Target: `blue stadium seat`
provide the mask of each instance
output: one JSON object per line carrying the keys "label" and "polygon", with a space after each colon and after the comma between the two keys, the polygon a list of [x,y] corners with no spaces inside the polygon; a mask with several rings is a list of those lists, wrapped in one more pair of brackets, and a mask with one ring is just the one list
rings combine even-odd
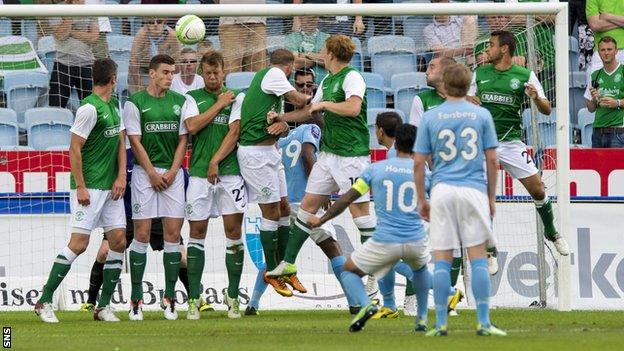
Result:
{"label": "blue stadium seat", "polygon": [[214,36],[209,36],[205,38],[207,39],[212,43],[213,47],[214,50],[217,51],[221,49],[220,44],[219,36],[217,35],[212,35]]}
{"label": "blue stadium seat", "polygon": [[402,111],[407,118],[409,117],[414,96],[422,91],[426,89],[430,89],[432,88],[427,86],[425,73],[421,72],[411,72],[407,73],[397,74],[391,77],[391,86],[394,96],[394,104],[395,108]]}
{"label": "blue stadium seat", "polygon": [[19,145],[19,141],[18,137],[19,129],[17,119],[17,114],[13,110],[4,108],[0,108],[0,150],[11,149]]}
{"label": "blue stadium seat", "polygon": [[591,148],[592,146],[593,123],[595,118],[595,113],[590,113],[586,107],[578,111],[578,125],[581,132],[581,141],[582,145]]}
{"label": "blue stadium seat", "polygon": [[[121,35],[123,34],[122,25],[122,18],[120,17],[108,17],[111,25],[112,32],[107,34],[110,35]],[[106,0],[107,2],[105,3],[109,4],[109,1],[114,2],[112,3],[116,2],[113,0]]]}
{"label": "blue stadium seat", "polygon": [[569,109],[571,118],[571,122],[577,122],[575,121],[578,111],[586,107],[586,101],[584,97],[585,89],[587,89],[583,86],[577,86],[571,85],[569,88]]}
{"label": "blue stadium seat", "polygon": [[12,33],[12,29],[10,19],[3,17],[1,18],[0,19],[0,37],[6,36],[10,36]]}
{"label": "blue stadium seat", "polygon": [[[554,108],[550,115],[544,115],[538,112],[537,119],[538,135],[542,147],[556,146],[556,113]],[[533,127],[531,123],[531,110],[527,108],[523,112],[522,116],[524,129],[525,129],[527,145],[531,146],[535,146],[532,133]],[[572,138],[572,125],[570,125],[570,138]]]}
{"label": "blue stadium seat", "polygon": [[384,89],[384,82],[383,77],[378,74],[365,72],[362,72],[362,75],[365,81],[367,88],[366,92],[367,102],[367,108],[386,108],[386,95]]}
{"label": "blue stadium seat", "polygon": [[39,39],[37,45],[37,53],[47,70],[48,68],[49,75],[51,75],[56,55],[55,40],[53,36],[49,35],[50,36],[44,36]]}
{"label": "blue stadium seat", "polygon": [[21,25],[22,36],[27,38],[32,43],[37,43],[38,34],[37,33],[37,22],[38,20],[30,18],[31,19],[23,19]]}
{"label": "blue stadium seat", "polygon": [[112,34],[107,35],[107,41],[108,43],[110,56],[118,65],[118,73],[127,73],[128,71],[131,49],[134,38],[135,37],[122,35]]}
{"label": "blue stadium seat", "polygon": [[227,75],[225,80],[225,84],[227,88],[234,89],[238,89],[244,92],[248,89],[251,82],[256,72],[232,72]]}
{"label": "blue stadium seat", "polygon": [[389,35],[387,36],[379,36],[370,38],[367,45],[369,53],[371,57],[371,66],[372,72],[380,74],[384,79],[384,84],[387,92],[391,93],[390,89],[391,77],[396,74],[400,73],[415,72],[417,65],[417,58],[415,52],[415,43],[412,38],[405,36],[395,36]]}
{"label": "blue stadium seat", "polygon": [[70,129],[73,123],[73,115],[70,110],[58,108],[43,107],[45,108],[36,108],[27,110],[25,114],[25,122],[28,138],[28,146],[36,150],[65,150],[69,148],[71,134]]}
{"label": "blue stadium seat", "polygon": [[570,35],[569,40],[569,68],[571,71],[575,71],[579,69],[579,44],[578,39]]}
{"label": "blue stadium seat", "polygon": [[117,97],[120,104],[120,112],[123,108],[123,107],[129,96],[128,85],[128,74],[126,73],[121,73],[117,75],[116,93]]}
{"label": "blue stadium seat", "polygon": [[25,111],[36,106],[40,95],[47,91],[49,84],[48,74],[34,71],[17,71],[13,72],[6,72],[4,76],[4,85],[3,89],[6,95],[7,107],[13,109],[17,114],[19,124],[23,123]]}
{"label": "blue stadium seat", "polygon": [[361,72],[363,72],[364,71],[362,47],[360,39],[356,37],[351,37],[351,39],[355,45],[356,47],[354,54],[350,62],[351,65],[355,68]]}
{"label": "blue stadium seat", "polygon": [[376,119],[378,114],[384,112],[396,112],[404,121],[406,116],[401,111],[396,109],[380,108],[367,108],[367,121],[369,132],[370,137],[370,141],[369,146],[372,148],[379,148],[379,143],[376,136],[375,129],[375,125]]}

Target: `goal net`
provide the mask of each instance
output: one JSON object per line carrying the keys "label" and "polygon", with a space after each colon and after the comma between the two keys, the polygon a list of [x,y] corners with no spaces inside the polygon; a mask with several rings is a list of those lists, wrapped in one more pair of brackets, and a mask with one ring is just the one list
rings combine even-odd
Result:
{"label": "goal net", "polygon": [[[67,244],[69,229],[69,129],[81,99],[92,92],[91,64],[95,58],[110,57],[119,65],[116,92],[121,108],[129,96],[149,85],[149,59],[158,53],[175,57],[177,73],[171,88],[182,93],[203,87],[203,79],[197,75],[198,59],[209,50],[220,50],[225,58],[226,86],[246,90],[255,71],[267,67],[270,55],[276,48],[286,48],[296,55],[296,68],[304,72],[289,78],[297,89],[315,90],[326,73],[323,63],[324,40],[332,34],[346,34],[357,46],[351,64],[363,73],[367,86],[367,106],[372,162],[385,158],[384,147],[377,143],[374,127],[375,117],[381,111],[392,109],[409,122],[414,96],[429,89],[426,71],[433,58],[449,56],[473,69],[488,62],[487,45],[492,30],[508,30],[515,35],[517,46],[513,61],[534,71],[554,107],[551,116],[540,115],[527,98],[521,108],[523,139],[530,149],[526,157],[534,157],[554,206],[558,231],[567,236],[568,167],[567,39],[564,6],[541,4],[434,4],[394,4],[355,6],[329,5],[281,6],[277,4],[238,6],[212,5],[148,6],[114,5],[111,1],[106,6],[68,5],[9,7],[11,16],[0,18],[0,221],[0,309],[30,309],[38,299],[55,256]],[[497,241],[499,272],[492,277],[492,306],[524,308],[534,304],[569,309],[568,262],[559,257],[550,243],[543,240],[541,224],[534,205],[521,183],[502,171],[498,187],[498,208],[494,226]],[[299,276],[309,292],[286,299],[268,289],[259,306],[263,309],[297,309],[346,308],[346,301],[328,260],[317,246],[308,240],[298,258]],[[221,219],[211,219],[205,244],[206,265],[202,282],[205,299],[223,309],[227,275],[225,265],[225,238]],[[103,235],[100,229],[92,234],[89,249],[74,262],[72,269],[55,295],[55,304],[64,309],[75,310],[86,300],[90,271]],[[245,264],[240,289],[242,306],[248,304],[263,256],[259,238],[260,211],[256,205],[251,205],[244,217]],[[143,285],[145,308],[158,308],[165,287],[161,252],[148,251],[148,264]],[[206,23],[206,40],[189,47],[178,43],[173,28],[178,17],[190,13],[198,14]],[[348,212],[334,220],[338,242],[346,256],[360,244],[359,234]],[[125,266],[112,303],[118,308],[127,308],[130,294],[129,268]],[[399,276],[395,293],[400,306],[406,281]],[[181,282],[177,286],[178,304],[185,305],[187,293]],[[463,274],[457,286],[469,291],[470,277]],[[185,223],[182,236],[187,241],[189,226]]]}

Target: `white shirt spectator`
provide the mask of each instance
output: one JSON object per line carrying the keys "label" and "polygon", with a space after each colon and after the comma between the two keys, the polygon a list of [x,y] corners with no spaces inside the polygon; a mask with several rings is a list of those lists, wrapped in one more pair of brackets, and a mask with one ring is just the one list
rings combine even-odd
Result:
{"label": "white shirt spectator", "polygon": [[450,16],[448,22],[444,23],[440,23],[434,18],[432,23],[426,26],[423,31],[424,39],[428,49],[436,51],[442,48],[452,49],[461,47],[461,37],[463,22],[463,17],[459,16]]}
{"label": "white shirt spectator", "polygon": [[185,95],[189,91],[199,89],[205,87],[203,79],[200,75],[195,74],[194,78],[190,85],[186,85],[182,79],[181,74],[179,73],[174,75],[170,89],[180,94]]}

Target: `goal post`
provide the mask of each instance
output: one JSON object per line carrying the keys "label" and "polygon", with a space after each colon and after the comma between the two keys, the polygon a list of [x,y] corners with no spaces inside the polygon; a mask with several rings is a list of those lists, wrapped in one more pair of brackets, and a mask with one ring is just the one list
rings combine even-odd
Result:
{"label": "goal post", "polygon": [[[568,56],[569,45],[568,34],[568,3],[548,2],[540,3],[501,4],[497,3],[465,3],[431,4],[426,3],[301,5],[270,4],[214,5],[2,5],[0,17],[20,19],[63,17],[99,17],[140,18],[153,17],[175,19],[188,14],[194,14],[204,19],[208,18],[253,16],[277,18],[289,18],[295,16],[315,16],[332,17],[339,16],[392,17],[393,32],[395,22],[401,22],[400,18],[442,15],[475,16],[504,15],[508,16],[519,15],[526,16],[549,15],[554,16],[554,71],[544,76],[554,93],[554,110],[556,114],[556,126],[552,132],[556,143],[551,146],[550,154],[557,160],[550,167],[553,200],[558,231],[566,240],[570,237],[569,144],[571,126],[568,94],[570,70]],[[540,290],[546,291],[547,285],[556,284],[555,288],[549,287],[548,300],[556,303],[557,310],[566,311],[571,310],[571,294],[570,257],[557,256],[548,262],[556,271],[555,278],[547,283],[544,269],[538,269]],[[517,226],[536,226],[525,230],[540,236],[537,226],[540,220],[535,218],[532,202],[526,200],[512,200],[525,204],[522,211],[527,215],[517,222],[501,220],[495,224],[495,232],[501,231],[505,237],[500,241],[501,249],[508,243],[530,249],[537,254],[537,245],[522,243],[513,238]],[[327,268],[328,264],[317,247],[310,245],[305,248],[318,253],[304,253],[306,262],[321,265],[323,269],[310,271],[310,280],[315,284],[313,290],[327,286],[327,291],[339,292],[339,286]],[[359,245],[356,228],[351,224],[350,216],[342,216],[338,223],[346,234],[338,239],[340,244]],[[36,221],[36,213],[24,219],[14,219],[0,234],[4,235],[9,230],[21,231],[43,229]],[[58,249],[60,240],[58,236],[62,226],[59,214],[55,219],[54,229],[57,239],[44,241]],[[390,106],[398,107],[387,81],[382,99]],[[37,255],[33,255],[32,260],[51,260],[53,255],[39,246]],[[521,271],[524,264],[533,264],[528,261],[520,261],[515,272],[503,273],[515,275],[514,279],[521,280],[526,276]],[[254,261],[263,257],[259,246],[253,248],[247,241],[247,248]],[[16,193],[29,192],[26,182],[38,176],[20,177],[21,184]],[[499,188],[502,195],[506,194],[505,188],[511,180],[501,175]],[[526,307],[523,300],[504,303],[505,307]],[[0,250],[0,267],[4,260],[9,262],[10,252]],[[221,254],[224,250],[223,244],[218,244],[206,250]],[[308,308],[324,307],[322,298],[309,303]],[[57,165],[47,172],[66,173],[70,170]],[[255,227],[255,217],[245,219],[244,227]],[[268,305],[274,308],[280,308],[281,301],[274,297]],[[424,39],[416,38],[416,50],[424,48]],[[47,186],[54,184],[58,188],[63,181],[47,179]],[[251,271],[247,280],[252,288],[255,271]],[[531,29],[516,27],[520,31],[532,37]],[[72,278],[66,281],[67,286],[85,279]],[[209,229],[219,231],[220,222],[213,222]],[[37,154],[37,171],[45,167]],[[535,50],[532,38],[528,40],[528,50]],[[21,258],[19,264],[23,266],[34,265]],[[478,34],[487,35],[486,31],[478,24]],[[0,180],[0,188],[7,189],[11,187]],[[515,207],[502,213],[507,216],[515,211]],[[371,71],[368,61],[363,61],[367,72]],[[51,162],[58,162],[58,156],[49,156]],[[214,265],[222,265],[222,261],[213,258]],[[210,274],[210,266],[208,258],[206,274]],[[416,20],[417,25],[425,24],[422,20]],[[42,252],[50,257],[37,257]],[[0,235],[0,243],[5,243],[4,238]],[[44,277],[40,277],[40,284],[44,284]],[[366,49],[361,49],[362,55],[366,55]],[[534,122],[533,133],[538,128]],[[267,39],[267,47],[272,44]],[[30,162],[23,162],[19,165],[25,165]]]}

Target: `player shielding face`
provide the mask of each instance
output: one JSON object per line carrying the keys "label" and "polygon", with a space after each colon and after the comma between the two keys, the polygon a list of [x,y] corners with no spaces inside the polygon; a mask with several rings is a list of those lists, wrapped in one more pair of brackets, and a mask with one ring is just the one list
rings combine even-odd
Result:
{"label": "player shielding face", "polygon": [[68,244],[56,258],[40,299],[35,306],[35,311],[45,323],[58,323],[53,311],[52,302],[53,294],[70,269],[73,261],[86,250],[91,232],[98,227],[102,227],[110,245],[103,269],[104,282],[97,308],[94,313],[94,319],[112,322],[119,321],[110,305],[110,300],[121,271],[125,245],[125,220],[123,198],[126,179],[125,171],[126,160],[124,124],[119,113],[118,102],[112,95],[117,80],[117,66],[110,58],[94,61],[93,68],[94,92],[81,101],[81,106],[77,111],[70,142],[71,182],[70,202],[71,212],[71,236]]}
{"label": "player shielding face", "polygon": [[131,278],[132,286],[130,320],[142,320],[142,282],[147,259],[146,251],[150,241],[152,218],[162,218],[164,233],[164,249],[163,260],[165,275],[165,289],[163,302],[165,318],[171,320],[177,319],[175,308],[175,286],[179,272],[181,257],[179,244],[184,215],[184,176],[181,168],[187,145],[187,130],[180,120],[181,108],[185,101],[184,96],[169,89],[175,72],[175,60],[167,55],[156,55],[151,59],[149,73],[150,81],[147,88],[132,95],[124,107],[123,117],[126,125],[135,163],[132,182],[132,213],[134,225],[134,238],[130,246]]}
{"label": "player shielding face", "polygon": [[[419,130],[415,147],[414,172],[420,213],[423,219],[430,221],[430,235],[435,261],[433,284],[436,313],[436,327],[426,334],[430,336],[447,336],[447,302],[450,285],[450,274],[453,249],[467,248],[472,270],[472,287],[477,307],[478,335],[507,335],[502,331],[492,326],[489,319],[489,307],[490,285],[486,256],[486,244],[493,236],[491,225],[495,210],[495,191],[497,172],[496,148],[498,144],[491,115],[486,109],[468,103],[465,98],[470,82],[470,71],[464,65],[453,65],[445,70],[443,78],[448,100],[438,107],[425,113]],[[424,162],[432,157],[433,165],[431,200],[430,206],[425,196]],[[485,161],[487,177],[483,175]]]}
{"label": "player shielding face", "polygon": [[244,246],[240,236],[244,210],[247,202],[246,191],[236,155],[236,145],[239,138],[241,106],[245,95],[224,87],[224,60],[221,53],[212,51],[203,56],[200,62],[200,72],[206,87],[187,92],[186,101],[182,109],[182,118],[188,130],[193,136],[192,154],[189,167],[190,178],[186,196],[186,217],[189,221],[190,233],[188,248],[188,265],[190,293],[187,319],[199,319],[198,305],[200,294],[201,277],[203,273],[205,256],[204,245],[209,218],[223,216],[223,222],[226,239],[226,265],[229,282],[226,297],[229,318],[239,318],[238,288],[242,272],[244,257]]}
{"label": "player shielding face", "polygon": [[535,73],[523,67],[513,64],[512,60],[516,47],[516,39],[512,33],[505,31],[496,31],[491,34],[488,44],[487,53],[490,63],[476,69],[468,95],[471,101],[489,110],[492,115],[498,139],[501,143],[498,150],[499,161],[504,170],[514,178],[519,180],[533,198],[538,213],[544,225],[544,235],[549,241],[553,242],[559,254],[566,256],[569,252],[568,244],[562,235],[558,233],[555,226],[552,205],[547,195],[540,175],[521,138],[522,122],[521,109],[527,94],[536,106],[540,113],[547,115],[551,114],[551,106]]}

